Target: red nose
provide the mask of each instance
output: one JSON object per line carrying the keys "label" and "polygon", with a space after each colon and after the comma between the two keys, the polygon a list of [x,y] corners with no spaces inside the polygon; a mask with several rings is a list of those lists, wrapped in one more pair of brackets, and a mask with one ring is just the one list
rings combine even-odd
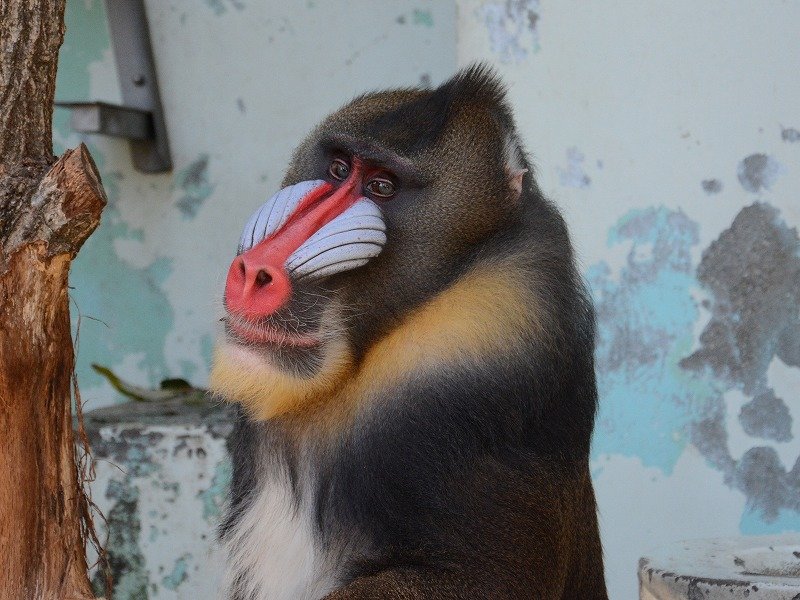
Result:
{"label": "red nose", "polygon": [[235,258],[228,272],[225,291],[225,299],[228,310],[248,319],[254,320],[273,313],[286,303],[291,296],[292,290],[290,279],[283,266],[285,259],[268,240],[264,240],[243,254]]}
{"label": "red nose", "polygon": [[225,290],[225,301],[228,311],[250,320],[257,320],[273,313],[287,303],[292,294],[292,283],[285,267],[286,260],[317,230],[347,209],[359,196],[354,193],[355,181],[348,180],[331,194],[334,186],[326,183],[309,192],[300,202],[294,212],[279,230],[234,259],[228,272]]}

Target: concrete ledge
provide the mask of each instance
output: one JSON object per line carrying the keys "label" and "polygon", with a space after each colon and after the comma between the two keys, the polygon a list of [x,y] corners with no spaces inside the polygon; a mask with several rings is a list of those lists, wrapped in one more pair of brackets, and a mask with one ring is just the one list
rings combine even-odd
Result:
{"label": "concrete ledge", "polygon": [[800,534],[792,535],[749,537],[689,541],[667,546],[641,559],[639,565],[640,600],[800,600]]}

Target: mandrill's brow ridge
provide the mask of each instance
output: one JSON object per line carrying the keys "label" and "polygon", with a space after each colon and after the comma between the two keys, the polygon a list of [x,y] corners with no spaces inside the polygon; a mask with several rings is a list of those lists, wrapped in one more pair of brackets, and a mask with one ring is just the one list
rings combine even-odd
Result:
{"label": "mandrill's brow ridge", "polygon": [[344,133],[330,133],[321,137],[319,141],[320,146],[330,152],[341,152],[349,156],[356,156],[371,165],[386,169],[408,184],[423,186],[429,183],[429,179],[414,161],[375,142]]}

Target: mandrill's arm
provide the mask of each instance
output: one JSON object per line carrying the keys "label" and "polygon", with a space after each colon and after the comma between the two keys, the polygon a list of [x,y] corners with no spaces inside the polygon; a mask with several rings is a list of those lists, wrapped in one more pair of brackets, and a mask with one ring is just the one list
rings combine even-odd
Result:
{"label": "mandrill's arm", "polygon": [[[595,526],[594,499],[588,472],[568,474],[560,470],[553,471],[542,464],[530,467],[529,472],[501,471],[491,478],[484,467],[473,481],[465,484],[464,493],[473,496],[472,505],[484,508],[480,513],[467,510],[470,526],[458,536],[461,542],[454,545],[445,557],[434,558],[428,554],[411,554],[397,559],[401,564],[374,563],[366,568],[367,573],[327,596],[324,600],[462,600],[466,599],[543,600],[607,600],[602,568],[593,558],[602,552],[598,538],[591,534]],[[491,489],[482,492],[477,481],[495,480]],[[430,531],[431,543],[438,534],[434,525]]]}
{"label": "mandrill's arm", "polygon": [[371,576],[360,577],[344,587],[324,597],[324,600],[451,600],[502,598],[513,599],[559,600],[564,597],[557,585],[538,587],[535,592],[524,584],[530,581],[524,577],[515,577],[513,582],[509,580],[477,581],[464,572],[423,571],[416,569],[390,569]]}
{"label": "mandrill's arm", "polygon": [[326,596],[324,600],[376,600],[381,599],[404,600],[458,600],[469,598],[509,597],[497,589],[490,589],[475,586],[465,574],[436,571],[423,571],[416,569],[390,569],[371,576],[360,577],[344,587]]}

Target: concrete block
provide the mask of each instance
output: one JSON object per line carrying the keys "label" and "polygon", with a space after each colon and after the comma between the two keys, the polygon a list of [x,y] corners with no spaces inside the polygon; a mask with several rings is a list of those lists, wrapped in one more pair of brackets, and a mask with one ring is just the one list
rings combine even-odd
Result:
{"label": "concrete block", "polygon": [[[107,519],[107,527],[98,519],[101,541],[108,534],[107,545],[115,582],[114,600],[202,600],[218,598],[222,572],[222,555],[216,540],[216,529],[227,493],[231,473],[226,440],[232,429],[231,407],[208,404],[187,404],[177,399],[164,402],[132,402],[85,413],[85,423],[96,463],[96,479],[91,485],[92,497]],[[93,581],[99,594],[103,591],[100,575],[95,572]]]}

